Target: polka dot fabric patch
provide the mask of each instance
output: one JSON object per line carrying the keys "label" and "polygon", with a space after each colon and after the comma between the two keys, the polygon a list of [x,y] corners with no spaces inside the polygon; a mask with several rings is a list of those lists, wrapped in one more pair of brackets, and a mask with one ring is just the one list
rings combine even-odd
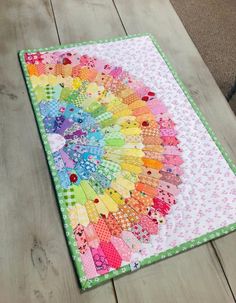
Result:
{"label": "polka dot fabric patch", "polygon": [[[202,170],[190,170],[197,165],[195,157],[191,163],[191,144],[186,144],[186,134],[182,129],[188,129],[188,124],[180,110],[184,97],[181,90],[160,54],[157,47],[149,36],[139,37],[97,44],[64,46],[55,48],[21,51],[20,58],[33,105],[55,184],[69,244],[81,284],[82,289],[89,288],[117,275],[133,270],[157,260],[163,252],[171,248],[174,255],[176,247],[196,238],[193,231],[190,237],[185,237],[185,220],[189,219],[196,224],[196,205],[192,206],[194,197],[199,209],[203,202],[199,195],[199,184],[188,182],[189,170],[201,180]],[[223,199],[233,199],[232,172],[227,164],[223,170],[228,183]],[[231,213],[226,215],[224,227],[232,223],[228,218],[236,218],[235,208],[230,204]],[[185,101],[187,108],[183,107],[194,120],[197,116],[191,108],[189,101]],[[226,163],[214,144],[215,150],[210,151]],[[206,138],[200,139],[202,146],[198,153],[203,152]],[[204,235],[203,229],[200,225],[196,236]],[[208,134],[207,140],[214,143]],[[171,82],[173,88],[166,89]],[[184,198],[190,200],[183,204]],[[144,49],[145,57],[140,54]],[[192,129],[189,123],[189,134]],[[207,210],[211,212],[211,204]],[[185,214],[186,208],[190,214]],[[175,97],[171,95],[174,91]]]}

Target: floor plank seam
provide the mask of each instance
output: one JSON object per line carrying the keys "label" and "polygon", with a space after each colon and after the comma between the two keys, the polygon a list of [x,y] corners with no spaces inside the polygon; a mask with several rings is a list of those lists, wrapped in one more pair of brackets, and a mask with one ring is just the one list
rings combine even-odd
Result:
{"label": "floor plank seam", "polygon": [[119,303],[118,298],[116,291],[114,280],[115,279],[111,279],[114,293],[114,295],[116,303]]}
{"label": "floor plank seam", "polygon": [[236,302],[236,298],[232,288],[231,286],[228,278],[223,265],[216,248],[213,242],[211,240],[210,243],[212,247],[218,261],[224,276],[227,284],[232,295],[234,302]]}
{"label": "floor plank seam", "polygon": [[53,5],[52,0],[49,0],[53,16],[55,26],[56,30],[59,43],[61,46],[61,41],[60,37],[57,23],[55,14]]}
{"label": "floor plank seam", "polygon": [[116,0],[112,0],[112,2],[114,6],[115,9],[120,21],[124,31],[127,36],[128,34],[124,24],[118,9],[116,4],[115,1]]}

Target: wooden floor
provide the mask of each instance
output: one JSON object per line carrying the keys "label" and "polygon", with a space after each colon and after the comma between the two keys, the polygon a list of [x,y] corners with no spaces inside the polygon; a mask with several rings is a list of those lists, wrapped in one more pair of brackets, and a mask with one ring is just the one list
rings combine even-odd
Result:
{"label": "wooden floor", "polygon": [[70,303],[97,303],[102,302],[139,303],[143,302],[176,303],[216,303],[235,302],[236,292],[236,232],[227,236],[177,256],[150,266],[132,274],[115,280],[83,294],[80,293],[64,237],[58,209],[44,154],[18,61],[17,49],[44,47],[56,44],[111,37],[148,31],[154,35],[187,86],[222,143],[235,162],[236,158],[236,125],[234,116],[212,77],[168,0],[19,0],[0,0],[0,79],[0,237],[0,303],[45,303],[49,302]]}

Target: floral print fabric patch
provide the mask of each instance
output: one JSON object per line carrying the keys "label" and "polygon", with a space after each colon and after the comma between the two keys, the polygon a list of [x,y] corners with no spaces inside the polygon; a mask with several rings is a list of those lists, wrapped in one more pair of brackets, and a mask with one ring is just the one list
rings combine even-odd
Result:
{"label": "floral print fabric patch", "polygon": [[[191,208],[191,202],[187,205],[181,204],[182,187],[184,193],[189,184],[185,177],[185,157],[187,153],[181,145],[181,127],[177,130],[178,125],[173,112],[164,101],[161,93],[141,77],[135,75],[126,69],[122,61],[118,64],[106,58],[106,51],[96,50],[96,45],[85,46],[81,45],[68,47],[25,51],[20,52],[21,62],[24,70],[34,109],[47,154],[63,216],[67,237],[83,289],[93,286],[121,273],[137,269],[141,266],[154,261],[157,256],[164,251],[158,243],[163,240],[163,232],[167,231],[167,237],[171,225],[178,229],[177,215],[183,206]],[[180,236],[171,235],[173,242],[165,249],[171,249],[196,237],[179,240]],[[119,52],[118,42],[111,42],[110,51]],[[120,40],[125,44],[133,41],[137,49],[137,37],[129,40]],[[230,168],[225,166],[231,180]],[[162,69],[156,69],[155,78]],[[147,35],[142,38],[151,40]],[[100,46],[110,47],[105,43]],[[156,50],[156,57],[160,56]],[[199,195],[193,191],[192,195]],[[205,234],[200,231],[199,236]],[[187,140],[183,135],[183,141]],[[221,155],[221,160],[225,161]]]}

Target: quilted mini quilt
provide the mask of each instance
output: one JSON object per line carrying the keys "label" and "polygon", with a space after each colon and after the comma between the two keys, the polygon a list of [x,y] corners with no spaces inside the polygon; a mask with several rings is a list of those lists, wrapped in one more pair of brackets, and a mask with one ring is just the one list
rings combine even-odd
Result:
{"label": "quilted mini quilt", "polygon": [[112,278],[201,244],[236,229],[236,206],[235,167],[158,45],[151,35],[137,35],[110,40],[59,46],[42,49],[24,50],[19,52],[20,60],[54,184],[64,225],[65,232],[82,290],[90,288]]}

